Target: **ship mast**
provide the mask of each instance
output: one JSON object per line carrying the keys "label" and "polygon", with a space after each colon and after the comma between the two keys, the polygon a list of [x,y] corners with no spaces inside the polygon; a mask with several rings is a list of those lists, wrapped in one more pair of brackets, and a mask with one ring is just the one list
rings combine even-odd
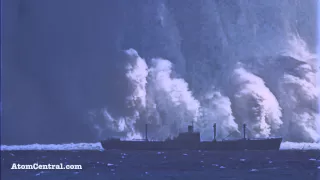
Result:
{"label": "ship mast", "polygon": [[214,139],[212,140],[216,141],[216,124],[215,122],[213,126],[214,134]]}
{"label": "ship mast", "polygon": [[188,128],[188,133],[193,133],[194,132],[193,129],[193,122],[192,120],[192,125],[189,125]]}
{"label": "ship mast", "polygon": [[243,138],[246,139],[246,124],[243,124]]}
{"label": "ship mast", "polygon": [[148,124],[145,124],[145,140],[148,141]]}

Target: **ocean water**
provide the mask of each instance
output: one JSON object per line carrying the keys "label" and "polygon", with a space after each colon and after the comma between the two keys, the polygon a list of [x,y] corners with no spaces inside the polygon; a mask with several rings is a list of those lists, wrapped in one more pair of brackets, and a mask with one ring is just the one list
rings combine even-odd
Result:
{"label": "ocean water", "polygon": [[[9,148],[11,146],[2,146],[1,157],[1,179],[7,180],[32,180],[36,179],[51,180],[91,179],[112,180],[141,180],[145,179],[156,180],[192,180],[196,179],[207,180],[217,179],[248,180],[266,180],[271,178],[274,180],[320,180],[320,153],[319,144],[310,149],[311,145],[307,146],[305,150],[289,149],[284,149],[283,145],[281,151],[248,151],[226,152],[194,151],[166,151],[162,152],[152,151],[124,151],[114,150],[104,151],[98,143],[94,144],[75,144],[50,146],[37,145],[29,146],[17,146]],[[41,170],[11,169],[13,163],[18,163],[22,165],[37,163],[45,165],[50,164],[79,165],[83,166],[81,170]]]}
{"label": "ocean water", "polygon": [[[93,179],[131,180],[148,179],[152,180],[156,179],[163,180],[183,180],[188,179],[193,180],[198,179],[209,180],[213,179],[254,180],[266,180],[271,178],[274,180],[320,180],[320,151],[279,151],[261,152],[257,151],[251,152],[217,152],[195,151],[145,152],[129,151],[2,151],[1,160],[1,178],[4,180],[30,180],[39,179],[48,180]],[[27,164],[32,164],[36,162],[42,164],[57,164],[61,163],[65,164],[82,165],[82,170],[11,170],[12,163]]]}

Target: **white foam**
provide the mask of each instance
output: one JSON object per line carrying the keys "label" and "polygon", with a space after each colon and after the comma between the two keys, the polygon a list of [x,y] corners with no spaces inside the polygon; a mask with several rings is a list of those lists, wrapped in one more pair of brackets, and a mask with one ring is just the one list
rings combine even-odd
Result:
{"label": "white foam", "polygon": [[6,150],[4,151],[19,150],[99,150],[99,151],[103,150],[103,149],[100,143],[79,143],[73,144],[75,143],[72,143],[68,144],[38,144],[20,145],[1,145],[1,151]]}
{"label": "white foam", "polygon": [[114,164],[110,163],[108,163],[107,166],[114,166]]}
{"label": "white foam", "polygon": [[281,150],[320,150],[320,143],[304,143],[288,142],[283,142],[280,147]]}
{"label": "white foam", "polygon": [[[96,143],[80,143],[60,144],[39,144],[19,145],[1,145],[1,151],[25,150],[92,150],[103,151],[103,149],[100,143]],[[287,142],[283,142],[281,145],[280,149],[283,150],[320,150],[320,143],[303,143]],[[184,153],[183,156],[187,156],[189,155]],[[124,156],[128,154],[123,154]],[[163,154],[163,152],[160,153]]]}

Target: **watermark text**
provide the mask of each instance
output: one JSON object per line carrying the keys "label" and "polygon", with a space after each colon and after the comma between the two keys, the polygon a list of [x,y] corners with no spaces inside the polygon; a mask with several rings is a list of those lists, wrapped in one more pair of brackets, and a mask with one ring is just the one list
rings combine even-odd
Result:
{"label": "watermark text", "polygon": [[11,167],[11,169],[15,169],[18,170],[23,169],[23,170],[27,169],[34,170],[66,170],[71,169],[77,170],[82,169],[82,165],[64,165],[63,163],[57,164],[40,164],[36,163],[30,164],[21,164],[13,163]]}

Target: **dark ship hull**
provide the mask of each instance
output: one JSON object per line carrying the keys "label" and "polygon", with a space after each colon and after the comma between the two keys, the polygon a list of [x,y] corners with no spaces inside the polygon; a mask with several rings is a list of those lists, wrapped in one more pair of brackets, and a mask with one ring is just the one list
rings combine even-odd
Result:
{"label": "dark ship hull", "polygon": [[279,150],[283,138],[256,139],[247,139],[245,134],[246,124],[243,125],[243,132],[244,136],[243,139],[233,140],[220,141],[216,141],[216,123],[213,127],[214,133],[214,141],[200,141],[200,132],[193,132],[193,126],[188,126],[188,132],[180,133],[176,138],[163,141],[148,141],[147,130],[147,124],[146,127],[146,139],[143,141],[123,141],[119,139],[112,139],[101,141],[102,147],[107,150],[115,149],[120,150],[152,150],[156,151],[177,150],[194,150],[217,151],[231,151],[254,150]]}
{"label": "dark ship hull", "polygon": [[156,151],[177,150],[195,150],[218,151],[224,151],[226,150],[231,151],[254,150],[279,150],[282,138],[273,138],[271,139],[260,139],[250,140],[246,139],[238,140],[218,141],[206,142],[207,141],[196,143],[184,143],[165,141],[131,141],[109,140],[101,141],[102,147],[107,150],[115,149],[122,150],[147,150],[152,151],[152,150]]}

